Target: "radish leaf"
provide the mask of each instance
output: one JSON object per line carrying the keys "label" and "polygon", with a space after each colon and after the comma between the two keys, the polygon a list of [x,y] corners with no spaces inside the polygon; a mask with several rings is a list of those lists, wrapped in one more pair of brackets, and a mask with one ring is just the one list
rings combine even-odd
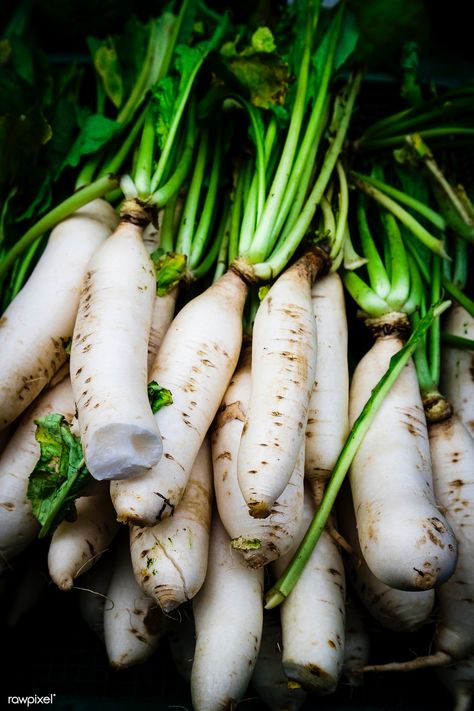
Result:
{"label": "radish leaf", "polygon": [[160,386],[156,381],[151,381],[148,385],[148,395],[152,411],[154,414],[159,411],[163,407],[172,404],[173,402],[172,394],[170,390]]}
{"label": "radish leaf", "polygon": [[27,498],[31,503],[33,513],[42,526],[38,538],[43,538],[55,528],[64,519],[73,520],[76,514],[75,501],[91,478],[84,461],[80,439],[71,432],[70,425],[61,414],[51,413],[35,421],[37,427],[35,436],[40,445],[40,457],[28,481]]}
{"label": "radish leaf", "polygon": [[157,287],[156,292],[158,296],[164,296],[177,286],[186,273],[186,257],[184,254],[170,253],[163,254],[161,250],[157,249],[151,256],[156,269],[156,281]]}

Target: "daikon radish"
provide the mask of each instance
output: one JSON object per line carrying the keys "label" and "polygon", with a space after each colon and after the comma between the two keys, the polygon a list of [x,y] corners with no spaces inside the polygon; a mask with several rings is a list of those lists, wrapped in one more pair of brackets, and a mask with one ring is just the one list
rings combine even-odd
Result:
{"label": "daikon radish", "polygon": [[147,364],[148,370],[150,373],[162,342],[171,323],[175,315],[176,304],[178,293],[178,288],[176,287],[167,294],[162,296],[156,295],[152,314],[152,318],[148,346],[148,357]]}
{"label": "daikon radish", "polygon": [[242,344],[242,314],[248,287],[234,271],[228,271],[205,291],[190,301],[179,311],[168,330],[157,356],[150,378],[171,391],[174,403],[160,409],[155,415],[162,437],[164,449],[162,459],[148,474],[129,481],[116,481],[111,483],[111,495],[119,521],[149,526],[172,514],[182,496],[194,462],[203,440],[214,418],[236,366]]}
{"label": "daikon radish", "polygon": [[215,494],[220,518],[230,537],[232,546],[240,551],[249,566],[260,567],[284,554],[289,550],[298,531],[303,508],[304,488],[303,472],[304,450],[302,446],[295,468],[288,484],[273,506],[271,514],[266,519],[256,519],[251,517],[238,483],[237,472],[237,460],[241,435],[248,409],[251,375],[250,348],[247,344],[244,349],[237,369],[226,392],[212,431],[212,445]]}
{"label": "daikon radish", "polygon": [[130,201],[122,207],[121,222],[113,234],[94,255],[88,265],[76,320],[71,350],[71,377],[86,465],[93,477],[99,480],[127,478],[141,475],[158,462],[162,453],[161,437],[148,400],[147,385],[147,350],[155,296],[155,269],[141,238],[148,219],[138,203]]}
{"label": "daikon radish", "polygon": [[346,439],[349,430],[348,419],[349,379],[347,352],[347,343],[348,339],[344,292],[341,280],[337,273],[331,273],[316,281],[312,289],[312,300],[317,326],[318,342],[315,380],[310,401],[306,428],[305,463],[305,476],[312,486],[316,503],[320,502],[325,486]]}
{"label": "daikon radish", "polygon": [[109,662],[112,667],[121,669],[144,662],[156,651],[160,640],[165,631],[166,620],[153,599],[145,595],[136,582],[131,563],[128,535],[123,535],[116,549],[113,570],[107,592],[108,601],[104,608],[104,637]]}
{"label": "daikon radish", "polygon": [[212,523],[208,568],[205,583],[193,601],[196,635],[196,645],[191,677],[191,689],[193,708],[197,711],[215,711],[234,707],[243,697],[251,678],[260,646],[263,620],[263,569],[249,569],[237,552],[230,547],[230,539],[216,514]]}
{"label": "daikon radish", "polygon": [[314,382],[316,363],[316,323],[311,298],[311,288],[317,273],[322,267],[322,258],[310,251],[301,258],[275,281],[258,308],[253,327],[251,392],[248,413],[242,434],[238,457],[238,476],[239,484],[252,516],[262,518],[269,516],[274,503],[283,492],[294,470],[298,455],[303,445],[310,397]]}
{"label": "daikon radish", "polygon": [[[455,412],[473,436],[474,434],[474,380],[473,376],[474,356],[473,351],[447,346],[442,349],[442,361],[440,389],[445,395],[453,407]],[[454,303],[446,315],[443,327],[448,333],[474,340],[474,319],[459,303]]]}
{"label": "daikon radish", "polygon": [[[344,657],[345,611],[345,578],[343,562],[337,545],[327,532],[323,531],[319,541],[294,588],[280,607],[283,645],[283,665],[286,675],[299,683],[308,691],[321,695],[331,694],[335,691],[341,675]],[[275,578],[281,574],[289,562],[311,521],[314,511],[314,506],[307,490],[305,498],[305,505],[298,538],[291,551],[271,564]]]}
{"label": "daikon radish", "polygon": [[61,522],[54,532],[50,544],[48,554],[48,567],[51,578],[61,590],[70,590],[74,583],[75,579],[84,573],[96,563],[102,554],[106,551],[119,529],[119,525],[116,521],[114,509],[110,500],[109,489],[106,483],[98,482],[88,495],[79,497],[75,502],[77,515],[76,519],[71,522],[65,520]]}
{"label": "daikon radish", "polygon": [[169,613],[183,603],[192,599],[202,586],[206,575],[213,492],[212,487],[212,462],[209,442],[206,437],[199,451],[183,496],[172,517],[160,522],[154,526],[143,528],[131,526],[130,531],[131,558],[135,576],[138,583],[145,593],[156,600],[165,613]]}
{"label": "daikon radish", "polygon": [[66,347],[72,334],[79,303],[79,298],[88,262],[93,254],[113,230],[118,220],[113,209],[105,200],[97,199],[77,211],[54,228],[51,233],[45,250],[25,285],[8,307],[0,320],[0,430],[16,419],[38,395],[67,358]]}
{"label": "daikon radish", "polygon": [[46,390],[22,417],[6,448],[0,458],[0,569],[10,561],[33,541],[41,527],[32,512],[31,504],[27,497],[29,478],[40,456],[40,446],[35,437],[36,428],[35,420],[51,413],[61,413],[69,423],[73,419],[75,407],[69,377],[53,388]]}
{"label": "daikon radish", "polygon": [[[385,584],[398,589],[418,591],[432,588],[445,582],[454,572],[457,558],[457,544],[452,530],[438,506],[433,493],[431,462],[426,423],[417,379],[413,363],[410,359],[383,402],[371,426],[354,457],[349,474],[359,537],[362,553],[372,573]],[[372,347],[359,362],[353,374],[350,391],[350,425],[352,425],[367,401],[373,388],[388,367],[390,359],[404,344],[399,335],[407,317],[392,316],[372,320],[376,340]]]}
{"label": "daikon radish", "polygon": [[436,674],[443,685],[450,693],[454,703],[451,711],[469,711],[472,707],[472,701],[474,694],[474,657],[471,656],[466,659],[458,662],[449,666],[436,669]]}

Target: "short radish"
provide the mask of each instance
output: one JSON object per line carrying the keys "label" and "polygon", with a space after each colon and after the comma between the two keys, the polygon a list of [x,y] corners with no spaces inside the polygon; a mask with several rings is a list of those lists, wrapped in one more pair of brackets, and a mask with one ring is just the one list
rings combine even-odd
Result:
{"label": "short radish", "polygon": [[35,420],[50,413],[62,413],[68,422],[73,420],[75,407],[69,377],[53,388],[47,389],[29,409],[25,412],[0,459],[0,569],[10,561],[34,540],[40,527],[31,510],[31,504],[27,497],[29,478],[40,456],[40,446],[35,437],[36,429]]}
{"label": "short radish", "polygon": [[[337,687],[341,675],[344,657],[345,613],[345,576],[342,558],[337,545],[327,532],[323,531],[319,541],[295,586],[280,607],[283,645],[283,665],[285,672],[289,678],[296,681],[309,691],[321,695],[332,694]],[[298,539],[289,553],[271,564],[273,573],[278,576],[282,573],[295,551],[311,521],[315,509],[308,491],[305,497],[305,505]]]}
{"label": "short radish", "polygon": [[348,434],[348,414],[349,380],[347,353],[348,334],[344,292],[341,280],[337,273],[331,273],[316,281],[312,289],[312,301],[317,323],[318,344],[315,381],[310,400],[306,430],[305,463],[305,475],[312,486],[316,502],[320,502],[327,481],[331,473]]}
{"label": "short radish", "polygon": [[191,677],[191,689],[193,708],[197,711],[216,711],[233,708],[242,698],[250,681],[260,647],[263,619],[263,569],[248,569],[237,552],[230,547],[230,540],[216,514],[212,526],[208,570],[205,582],[193,603],[196,633],[196,645]]}
{"label": "short radish", "polygon": [[111,502],[107,484],[97,481],[97,486],[86,496],[79,497],[75,502],[77,517],[73,522],[62,521],[53,533],[48,552],[48,567],[51,578],[61,590],[70,590],[76,578],[93,566],[107,549],[117,532],[119,525],[116,521],[114,509]]}
{"label": "short radish", "polygon": [[374,576],[370,570],[363,556],[359,542],[350,490],[345,481],[337,500],[338,519],[340,531],[351,547],[353,553],[345,555],[345,566],[348,578],[357,597],[367,611],[382,627],[393,631],[405,633],[413,632],[431,621],[435,599],[435,589],[416,591],[398,590],[387,585]]}
{"label": "short radish", "polygon": [[146,594],[155,599],[165,613],[169,613],[183,603],[193,598],[202,586],[206,575],[213,492],[212,485],[212,462],[209,442],[206,437],[199,451],[183,496],[172,517],[160,522],[154,526],[143,528],[132,526],[130,532],[131,558],[135,576],[140,586]]}
{"label": "short radish", "polygon": [[[438,507],[433,491],[431,464],[426,422],[414,365],[410,359],[382,404],[371,426],[354,457],[349,474],[359,537],[362,553],[372,573],[385,584],[398,589],[418,591],[432,588],[445,582],[454,572],[457,558],[457,546],[455,536],[445,517]],[[372,389],[387,369],[391,358],[402,346],[403,342],[398,333],[406,326],[406,316],[393,314],[370,321],[376,336],[375,343],[358,364],[353,374],[350,391],[350,422],[351,426],[368,400]]]}
{"label": "short radish", "polygon": [[303,471],[304,451],[302,446],[294,471],[285,489],[274,505],[270,516],[264,519],[256,519],[251,517],[239,486],[237,476],[237,459],[241,435],[248,408],[251,382],[250,346],[246,345],[243,350],[239,364],[225,395],[212,429],[212,445],[215,495],[220,518],[232,541],[232,546],[241,552],[250,567],[260,567],[284,554],[289,550],[298,531],[303,507],[304,488]]}
{"label": "short radish", "polygon": [[252,351],[252,379],[249,409],[242,435],[238,458],[238,476],[239,484],[252,516],[262,518],[269,516],[274,503],[283,492],[295,467],[297,457],[303,445],[310,397],[314,382],[316,363],[316,323],[311,298],[311,288],[317,274],[324,266],[323,258],[317,253],[308,252],[276,280],[260,304],[253,326]]}
{"label": "short radish", "polygon": [[[446,396],[463,423],[474,437],[474,353],[469,350],[447,346],[442,350],[441,390]],[[474,340],[474,319],[459,303],[454,303],[446,315],[443,328],[449,333]]]}
{"label": "short radish", "polygon": [[8,307],[0,320],[0,431],[16,419],[38,395],[67,358],[66,347],[72,334],[79,303],[79,298],[88,263],[91,257],[113,230],[117,221],[114,210],[106,201],[98,199],[81,208],[54,228],[51,233],[46,247],[39,261],[25,285]]}
{"label": "short radish", "polygon": [[253,687],[266,706],[273,711],[298,711],[304,704],[308,696],[306,691],[296,682],[289,680],[284,671],[282,661],[282,636],[279,618],[273,614],[264,613],[262,641],[251,681]]}
{"label": "short radish", "polygon": [[128,535],[123,535],[116,548],[112,574],[107,591],[108,602],[104,608],[104,637],[109,662],[112,667],[121,669],[144,662],[156,651],[160,640],[165,631],[166,620],[153,599],[145,595],[136,582],[131,563]]}
{"label": "short radish", "polygon": [[122,209],[120,224],[111,236],[94,255],[88,265],[76,320],[71,350],[71,377],[86,465],[93,477],[99,480],[127,478],[141,475],[157,463],[162,453],[161,437],[148,400],[147,387],[147,351],[155,294],[155,270],[142,240],[143,229],[148,220],[144,210],[135,202],[128,202]]}
{"label": "short radish", "polygon": [[248,287],[237,274],[230,270],[201,294],[190,301],[179,311],[168,330],[157,356],[150,378],[171,391],[174,403],[159,410],[155,415],[163,440],[163,456],[159,463],[147,474],[129,481],[116,481],[111,484],[112,499],[120,521],[150,526],[172,514],[183,494],[194,462],[203,440],[214,418],[236,366],[242,344],[242,314]]}

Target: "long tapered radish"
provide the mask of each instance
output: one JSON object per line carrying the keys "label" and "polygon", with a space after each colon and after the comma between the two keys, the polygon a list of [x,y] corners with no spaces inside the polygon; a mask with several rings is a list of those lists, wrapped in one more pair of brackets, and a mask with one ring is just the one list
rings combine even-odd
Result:
{"label": "long tapered radish", "polygon": [[236,273],[228,271],[205,291],[189,302],[179,311],[168,330],[157,356],[150,378],[171,391],[174,403],[160,409],[155,415],[163,440],[163,457],[157,465],[144,476],[128,481],[111,482],[111,496],[120,521],[149,526],[170,515],[181,499],[196,456],[221,402],[238,360],[242,341],[242,314],[248,287]]}
{"label": "long tapered radish", "polygon": [[[474,353],[468,350],[447,346],[442,351],[441,383],[440,388],[453,407],[455,412],[473,436],[474,434]],[[474,340],[474,319],[459,303],[454,303],[446,315],[443,326],[448,333]]]}
{"label": "long tapered radish", "polygon": [[233,708],[242,699],[252,675],[260,645],[263,620],[263,569],[249,569],[237,552],[230,547],[230,540],[216,513],[213,519],[211,531],[209,561],[205,583],[193,601],[196,636],[195,653],[191,676],[191,692],[194,711],[216,711]]}
{"label": "long tapered radish", "polygon": [[297,682],[290,682],[284,671],[282,660],[282,641],[281,624],[277,615],[264,613],[263,632],[259,653],[252,677],[252,686],[265,704],[272,711],[298,711],[306,701],[308,694]]}
{"label": "long tapered radish", "polygon": [[79,302],[79,298],[88,262],[93,254],[114,229],[118,219],[112,207],[105,200],[98,199],[81,208],[54,228],[51,233],[46,247],[38,263],[22,289],[6,310],[0,320],[0,430],[17,418],[36,397],[67,358],[66,348],[72,335]]}
{"label": "long tapered radish", "polygon": [[283,491],[294,469],[299,451],[303,445],[310,397],[314,382],[316,363],[316,323],[311,298],[311,288],[317,274],[324,266],[323,257],[316,252],[308,252],[278,278],[261,302],[253,326],[252,357],[252,384],[248,415],[243,430],[238,458],[238,472],[239,484],[252,516],[264,518],[270,514],[273,504]]}
{"label": "long tapered radish", "polygon": [[[285,672],[290,679],[295,680],[310,692],[322,695],[333,693],[337,687],[341,675],[344,657],[345,613],[345,576],[342,558],[337,545],[327,532],[324,530],[319,541],[295,586],[280,608],[283,644],[283,665]],[[314,511],[314,506],[307,491],[298,540],[291,551],[271,564],[273,573],[277,576],[281,574],[289,562],[311,521]]]}
{"label": "long tapered radish", "polygon": [[192,469],[184,494],[172,517],[164,520],[154,526],[143,528],[131,526],[130,535],[131,558],[135,576],[143,591],[156,600],[165,613],[169,613],[183,603],[192,599],[202,586],[206,575],[213,494],[212,485],[212,461],[209,441],[206,437],[199,451]]}
{"label": "long tapered radish", "polygon": [[472,707],[472,700],[474,696],[474,656],[472,655],[465,659],[449,666],[436,669],[436,674],[443,685],[449,692],[453,700],[454,704],[451,711],[469,711]]}
{"label": "long tapered radish", "polygon": [[104,643],[104,612],[105,608],[110,602],[107,597],[108,590],[113,569],[113,552],[108,552],[101,557],[97,563],[85,573],[81,580],[78,592],[80,613],[84,621],[95,635]]}
{"label": "long tapered radish", "polygon": [[432,614],[435,601],[435,593],[434,589],[415,591],[398,590],[387,585],[374,576],[363,557],[358,537],[352,499],[349,486],[345,482],[339,494],[337,501],[338,518],[340,531],[351,547],[352,553],[346,553],[344,559],[347,576],[360,602],[370,615],[383,627],[393,631],[406,633],[413,632],[428,623],[432,621]]}
{"label": "long tapered radish", "polygon": [[123,536],[118,542],[115,552],[113,570],[107,592],[109,603],[104,606],[104,639],[109,663],[113,668],[121,669],[144,662],[155,652],[166,628],[166,620],[153,599],[145,595],[136,582],[131,563],[127,531],[123,531]]}
{"label": "long tapered radish", "polygon": [[47,389],[29,409],[25,412],[0,459],[0,568],[4,566],[31,543],[39,531],[39,525],[31,510],[31,504],[27,497],[29,477],[40,457],[40,446],[35,437],[36,428],[35,420],[50,413],[61,413],[69,423],[73,419],[75,408],[69,376],[53,388]]}
{"label": "long tapered radish", "polygon": [[332,273],[316,281],[312,289],[312,301],[316,320],[318,344],[314,387],[311,394],[306,428],[305,463],[305,475],[312,486],[316,502],[320,501],[327,481],[331,473],[348,434],[348,418],[349,376],[347,355],[348,329],[343,286],[338,273]]}
{"label": "long tapered radish", "polygon": [[148,400],[147,385],[147,351],[155,294],[155,270],[141,238],[146,218],[136,205],[122,208],[121,222],[113,234],[94,255],[89,263],[80,300],[71,349],[71,377],[86,465],[95,479],[127,478],[141,475],[157,463],[162,453],[161,437]]}
{"label": "long tapered radish", "polygon": [[[372,573],[385,584],[401,590],[427,590],[446,581],[454,573],[457,557],[457,546],[454,534],[434,498],[430,454],[425,416],[413,362],[410,360],[383,402],[371,426],[354,457],[349,474],[359,537],[362,553]],[[369,397],[372,389],[387,369],[391,358],[402,346],[403,342],[398,335],[397,321],[382,317],[375,324],[379,337],[358,364],[353,374],[350,391],[350,421],[351,427]]]}
{"label": "long tapered radish", "polygon": [[360,670],[368,663],[370,655],[370,637],[368,625],[367,616],[362,608],[352,594],[346,594],[346,618],[345,629],[344,660],[342,672],[342,679],[352,687],[359,687],[363,685],[363,675]]}
{"label": "long tapered radish", "polygon": [[215,495],[220,518],[227,532],[231,538],[233,547],[240,551],[249,566],[258,567],[265,565],[288,551],[298,531],[303,507],[304,489],[303,469],[304,451],[302,447],[291,477],[283,492],[274,504],[270,516],[264,519],[258,519],[251,517],[238,483],[237,474],[237,460],[240,441],[249,402],[251,381],[250,345],[245,345],[239,364],[224,397],[212,430],[212,446]]}
{"label": "long tapered radish", "polygon": [[75,502],[77,515],[75,521],[62,521],[53,533],[48,552],[48,567],[51,578],[61,590],[70,590],[74,583],[75,579],[92,567],[107,549],[118,531],[119,525],[116,521],[115,511],[110,500],[109,490],[106,482],[97,482],[97,486],[86,496],[79,497]]}

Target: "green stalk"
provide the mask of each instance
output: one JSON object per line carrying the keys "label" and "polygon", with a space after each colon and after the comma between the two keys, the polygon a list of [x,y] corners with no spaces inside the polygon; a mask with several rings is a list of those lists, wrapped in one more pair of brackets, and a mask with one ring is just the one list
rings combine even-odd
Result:
{"label": "green stalk", "polygon": [[[462,126],[447,126],[445,127],[438,127],[430,129],[422,129],[417,132],[421,137],[426,139],[459,136],[474,137],[474,128]],[[376,150],[387,148],[393,148],[398,147],[404,144],[406,140],[406,134],[397,135],[385,138],[375,139],[364,141],[363,145],[364,149]]]}
{"label": "green stalk", "polygon": [[393,311],[399,310],[409,296],[410,287],[409,276],[409,266],[404,245],[398,225],[393,215],[382,210],[381,217],[387,239],[390,262],[390,267],[389,269],[391,284],[390,292],[385,299]]}
{"label": "green stalk", "polygon": [[438,317],[451,305],[448,300],[431,307],[425,316],[420,320],[404,347],[391,358],[389,368],[374,388],[366,404],[354,424],[335,465],[320,505],[309,528],[289,565],[279,579],[266,595],[266,609],[271,609],[284,602],[296,584],[318,541],[321,534],[325,527],[346,474],[358,449],[388,393],[417,347],[418,343],[423,339],[434,318]]}
{"label": "green stalk", "polygon": [[452,281],[459,289],[463,289],[467,283],[468,273],[468,248],[466,242],[461,239],[456,239],[454,247],[454,273]]}
{"label": "green stalk", "polygon": [[441,340],[450,346],[457,348],[465,349],[474,351],[474,340],[469,339],[462,337],[446,332],[441,332]]}
{"label": "green stalk", "polygon": [[163,210],[162,219],[161,221],[159,247],[166,253],[170,253],[174,252],[175,222],[175,214],[178,197],[177,193],[166,205]]}
{"label": "green stalk", "polygon": [[336,169],[339,181],[339,206],[337,228],[334,235],[334,239],[331,243],[330,253],[329,255],[331,259],[335,259],[337,255],[340,251],[343,245],[349,207],[349,200],[348,185],[346,175],[340,160],[338,160],[336,164]]}
{"label": "green stalk", "polygon": [[141,139],[138,151],[137,162],[137,166],[133,176],[139,197],[144,199],[148,197],[150,192],[150,187],[151,175],[155,142],[155,130],[153,118],[150,106],[148,106],[145,116]]}
{"label": "green stalk", "polygon": [[206,275],[216,260],[221,250],[221,247],[227,231],[229,210],[229,202],[227,195],[216,235],[202,262],[193,270],[193,275],[195,279],[201,279]]}
{"label": "green stalk", "polygon": [[[414,352],[413,359],[421,394],[425,396],[430,393],[437,391],[438,381],[433,378],[432,372],[427,355],[425,341],[421,340]],[[420,320],[420,315],[416,311],[411,317],[412,328],[416,328],[416,327]],[[431,327],[433,327],[435,321],[432,322]]]}
{"label": "green stalk", "polygon": [[26,275],[33,259],[35,256],[42,242],[42,237],[38,237],[30,246],[27,250],[25,255],[15,275],[10,291],[10,300],[13,300],[15,296],[19,293],[26,279]]}
{"label": "green stalk", "polygon": [[446,259],[450,259],[444,248],[443,242],[435,237],[429,232],[408,212],[400,205],[387,195],[386,195],[376,188],[362,180],[354,177],[353,181],[355,185],[368,195],[374,199],[391,213],[403,224],[409,229],[411,233],[433,252]]}
{"label": "green stalk", "polygon": [[[441,329],[439,320],[435,320],[429,330],[428,335],[428,360],[430,368],[432,380],[438,387],[440,379],[441,361],[440,333]],[[441,263],[439,257],[434,257],[432,264],[431,295],[431,303],[437,303],[441,297]]]}
{"label": "green stalk", "polygon": [[[278,214],[286,187],[289,179],[298,143],[305,110],[307,87],[309,74],[314,26],[314,15],[313,8],[314,2],[309,0],[303,56],[298,74],[296,93],[289,126],[280,161],[270,188],[261,218],[254,233],[251,244],[245,255],[249,263],[253,264],[265,259],[269,252],[268,242],[273,230],[273,226]],[[316,13],[319,14],[320,0],[316,1]]]}
{"label": "green stalk", "polygon": [[410,252],[407,256],[410,272],[409,276],[410,280],[410,292],[408,297],[403,306],[403,312],[408,315],[411,314],[419,308],[424,296],[424,291],[422,279],[414,257]]}
{"label": "green stalk", "polygon": [[344,269],[349,270],[354,270],[361,267],[367,263],[367,259],[357,253],[353,245],[347,219],[344,226],[343,247],[333,261],[333,266],[336,262],[340,264],[340,257],[342,253]]}
{"label": "green stalk", "polygon": [[341,274],[342,279],[347,290],[359,307],[368,315],[374,317],[378,317],[393,311],[387,302],[379,296],[353,271],[347,271],[343,270]]}
{"label": "green stalk", "polygon": [[225,200],[226,200],[224,207],[221,225],[218,230],[218,235],[222,229],[223,235],[220,246],[215,270],[213,280],[213,282],[217,281],[225,272],[227,270],[229,262],[228,257],[230,234],[231,215],[230,202],[230,197],[227,193]]}
{"label": "green stalk", "polygon": [[446,278],[442,277],[442,284],[448,294],[456,301],[474,318],[474,301],[472,300],[452,282]]}
{"label": "green stalk", "polygon": [[350,80],[342,95],[337,98],[335,112],[337,116],[337,129],[325,156],[316,181],[296,223],[283,244],[264,262],[254,265],[254,273],[259,279],[270,280],[280,273],[287,265],[307,231],[314,216],[317,207],[326,189],[343,146],[361,80],[361,74],[357,73]]}
{"label": "green stalk", "polygon": [[127,136],[120,147],[102,168],[99,173],[100,177],[110,173],[115,174],[119,172],[123,164],[135,143],[136,139],[145,119],[145,112],[144,110],[133,124]]}
{"label": "green stalk", "polygon": [[19,255],[23,253],[36,239],[52,228],[58,223],[89,202],[97,198],[102,197],[119,186],[119,179],[114,175],[107,175],[97,180],[76,192],[47,213],[26,232],[12,247],[2,260],[0,264],[0,284],[2,283],[8,271]]}
{"label": "green stalk", "polygon": [[351,171],[351,175],[356,177],[368,184],[378,189],[398,202],[403,204],[416,211],[428,220],[436,227],[442,231],[446,228],[446,222],[442,215],[436,212],[425,203],[390,185],[383,182],[375,177],[360,173],[356,171]]}
{"label": "green stalk", "polygon": [[366,207],[366,201],[361,194],[357,204],[357,220],[363,253],[367,260],[367,270],[371,288],[380,298],[384,299],[388,296],[391,286],[386,270],[371,233],[368,221]]}
{"label": "green stalk", "polygon": [[203,183],[207,159],[209,138],[209,134],[206,130],[201,136],[198,149],[198,152],[190,185],[186,196],[186,200],[178,233],[177,244],[177,251],[189,257],[191,250],[192,238],[195,228],[196,217],[199,205]]}
{"label": "green stalk", "polygon": [[229,241],[228,258],[230,263],[238,256],[239,250],[239,236],[243,203],[244,183],[244,174],[243,170],[237,170],[236,184],[234,190],[231,208],[230,229]]}

